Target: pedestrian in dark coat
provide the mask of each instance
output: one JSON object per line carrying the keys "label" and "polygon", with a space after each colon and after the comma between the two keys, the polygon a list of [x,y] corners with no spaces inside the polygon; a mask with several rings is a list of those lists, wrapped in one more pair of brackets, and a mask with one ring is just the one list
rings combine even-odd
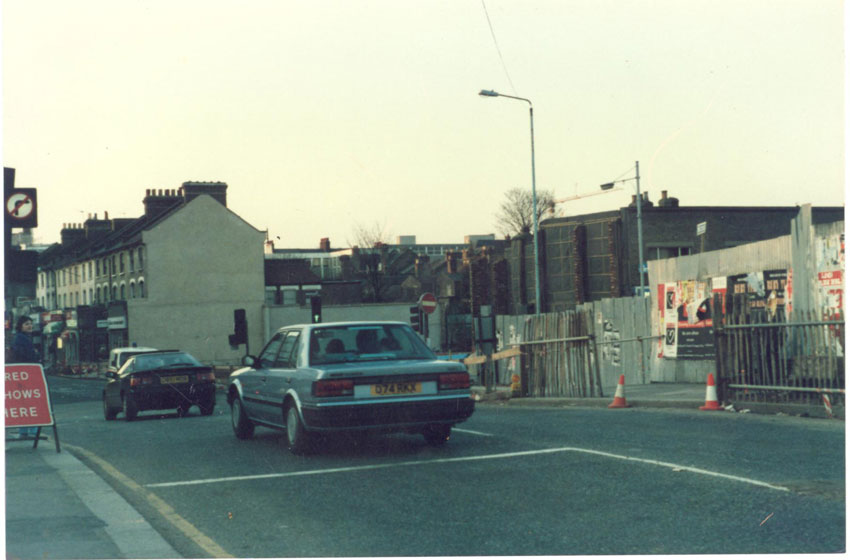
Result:
{"label": "pedestrian in dark coat", "polygon": [[32,338],[33,323],[31,318],[23,314],[18,320],[16,324],[16,333],[11,347],[12,353],[11,363],[39,363],[38,356]]}
{"label": "pedestrian in dark coat", "polygon": [[[16,324],[16,333],[11,348],[11,363],[39,363],[38,356],[32,338],[33,323],[31,318],[23,314],[18,320]],[[27,439],[31,437],[36,437],[38,428],[33,427],[19,427],[19,438],[23,439]]]}

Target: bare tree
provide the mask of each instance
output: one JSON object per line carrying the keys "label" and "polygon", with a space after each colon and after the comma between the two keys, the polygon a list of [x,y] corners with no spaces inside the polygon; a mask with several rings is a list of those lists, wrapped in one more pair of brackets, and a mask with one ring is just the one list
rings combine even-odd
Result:
{"label": "bare tree", "polygon": [[[496,216],[498,230],[505,235],[515,235],[531,229],[533,222],[533,208],[532,191],[519,188],[513,188],[505,193],[505,197]],[[554,212],[555,205],[553,192],[549,190],[537,190],[537,212],[538,222],[547,212]]]}
{"label": "bare tree", "polygon": [[348,242],[350,246],[359,248],[355,260],[355,267],[365,282],[363,293],[366,299],[376,302],[382,301],[387,286],[384,260],[389,237],[386,227],[375,221],[370,225],[365,225],[361,223],[356,223],[353,228],[352,237]]}
{"label": "bare tree", "polygon": [[370,249],[382,244],[389,244],[389,235],[385,226],[376,221],[370,225],[365,225],[361,223],[355,223],[352,233],[351,239],[347,241],[350,247],[359,247],[362,249]]}

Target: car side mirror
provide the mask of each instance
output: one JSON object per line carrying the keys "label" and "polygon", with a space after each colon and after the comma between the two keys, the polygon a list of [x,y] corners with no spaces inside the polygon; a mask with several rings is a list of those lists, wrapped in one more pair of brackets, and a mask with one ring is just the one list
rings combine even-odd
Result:
{"label": "car side mirror", "polygon": [[105,377],[111,379],[113,379],[117,377],[117,373],[113,371],[110,370],[105,373]]}
{"label": "car side mirror", "polygon": [[254,369],[256,369],[256,362],[257,358],[251,355],[247,355],[243,357],[242,361],[242,365]]}

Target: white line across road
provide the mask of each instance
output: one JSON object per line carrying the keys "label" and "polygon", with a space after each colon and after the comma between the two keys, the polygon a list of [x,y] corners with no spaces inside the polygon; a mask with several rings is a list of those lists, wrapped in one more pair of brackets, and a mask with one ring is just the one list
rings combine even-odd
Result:
{"label": "white line across road", "polygon": [[565,453],[585,453],[620,460],[636,462],[655,466],[669,468],[676,472],[684,471],[739,482],[783,492],[791,492],[788,488],[757,480],[717,472],[678,464],[615,454],[596,450],[572,447],[561,447],[545,449],[484,455],[412,461],[404,461],[395,463],[366,465],[302,471],[225,477],[146,484],[147,488],[163,488],[231,482],[319,475],[395,468],[411,466],[506,459],[548,454]]}

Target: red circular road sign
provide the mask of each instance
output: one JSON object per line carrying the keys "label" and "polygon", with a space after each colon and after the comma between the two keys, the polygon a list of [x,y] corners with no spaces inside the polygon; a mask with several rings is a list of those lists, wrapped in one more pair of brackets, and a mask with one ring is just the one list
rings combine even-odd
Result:
{"label": "red circular road sign", "polygon": [[437,301],[435,296],[431,293],[423,293],[419,300],[419,306],[425,313],[430,314],[434,312],[437,306]]}

